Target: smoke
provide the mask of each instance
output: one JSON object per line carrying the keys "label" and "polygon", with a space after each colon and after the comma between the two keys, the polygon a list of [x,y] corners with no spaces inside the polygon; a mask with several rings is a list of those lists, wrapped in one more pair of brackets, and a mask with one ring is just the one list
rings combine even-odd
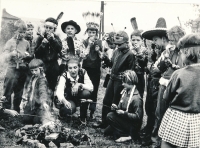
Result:
{"label": "smoke", "polygon": [[54,113],[53,115],[49,106],[46,108],[42,105],[40,106],[42,106],[40,110],[38,115],[41,116],[41,120],[42,124],[43,124],[47,123],[51,121],[55,122],[56,121],[56,117]]}

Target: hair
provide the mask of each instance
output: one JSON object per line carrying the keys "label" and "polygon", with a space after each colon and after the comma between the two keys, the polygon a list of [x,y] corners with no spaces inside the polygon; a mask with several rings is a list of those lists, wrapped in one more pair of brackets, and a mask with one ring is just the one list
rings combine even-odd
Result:
{"label": "hair", "polygon": [[42,74],[44,71],[44,64],[42,60],[38,59],[33,59],[33,61],[32,59],[28,65],[30,70],[31,69],[40,68]]}
{"label": "hair", "polygon": [[138,78],[135,72],[131,70],[126,70],[123,74],[123,79],[125,79],[125,83],[127,83],[129,80],[133,85],[138,83]]}
{"label": "hair", "polygon": [[191,47],[189,48],[185,48],[181,49],[184,54],[185,54],[187,59],[192,62],[195,63],[197,63],[199,61],[200,55],[200,47]]}
{"label": "hair", "polygon": [[25,31],[27,30],[27,27],[24,21],[20,20],[17,20],[14,24],[14,28],[15,32],[19,30],[19,29]]}
{"label": "hair", "polygon": [[185,32],[183,28],[179,26],[175,26],[173,27],[167,31],[167,34],[168,38],[174,38],[177,43],[181,37],[182,38],[185,34]]}
{"label": "hair", "polygon": [[98,35],[98,29],[94,28],[87,28],[85,33],[87,33],[90,29],[92,31],[96,31],[96,35]]}
{"label": "hair", "polygon": [[30,22],[29,22],[25,25],[27,25],[27,29],[30,28],[34,28],[34,25]]}
{"label": "hair", "polygon": [[200,55],[200,35],[198,34],[192,33],[194,34],[189,34],[182,37],[179,41],[177,45],[178,48],[185,54],[186,54],[186,58],[191,61],[195,63],[197,63],[199,61]]}
{"label": "hair", "polygon": [[143,39],[142,36],[141,32],[142,34],[142,30],[134,30],[131,34],[130,38],[132,38],[132,36],[138,36],[142,39]]}

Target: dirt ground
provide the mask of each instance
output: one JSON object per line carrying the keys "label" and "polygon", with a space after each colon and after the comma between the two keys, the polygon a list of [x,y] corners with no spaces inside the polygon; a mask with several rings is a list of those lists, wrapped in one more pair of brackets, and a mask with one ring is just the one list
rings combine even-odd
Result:
{"label": "dirt ground", "polygon": [[[134,143],[130,142],[120,143],[116,143],[113,139],[113,137],[104,137],[103,134],[103,130],[98,128],[94,129],[92,126],[93,123],[99,121],[101,118],[101,110],[102,106],[99,104],[97,104],[97,109],[95,113],[95,118],[87,121],[87,126],[85,127],[80,127],[80,123],[78,118],[79,114],[78,110],[71,118],[66,121],[67,120],[61,120],[62,124],[66,126],[65,127],[80,131],[86,133],[91,139],[93,146],[91,147],[98,147],[96,148],[103,147],[107,147],[111,148],[118,147],[127,147],[131,148],[139,147],[139,145],[135,145]],[[14,135],[16,130],[24,126],[21,121],[22,121],[21,115],[17,117],[8,117],[10,118],[4,120],[0,120],[0,126],[1,124],[6,130],[2,132],[1,130],[0,135],[0,148],[22,148],[20,147],[25,148],[24,146],[20,145],[16,145],[17,138]],[[102,78],[100,84],[98,95],[98,102],[101,104],[105,93],[105,88],[103,88],[103,83],[106,71],[104,69],[102,73],[103,73]],[[5,66],[0,66],[0,96],[2,96],[3,80],[4,80],[5,72]],[[144,115],[144,117],[143,128],[146,123],[146,115]],[[145,97],[147,95],[144,95],[144,99]],[[84,147],[88,147],[90,146],[86,146]],[[88,114],[89,116],[89,111]]]}

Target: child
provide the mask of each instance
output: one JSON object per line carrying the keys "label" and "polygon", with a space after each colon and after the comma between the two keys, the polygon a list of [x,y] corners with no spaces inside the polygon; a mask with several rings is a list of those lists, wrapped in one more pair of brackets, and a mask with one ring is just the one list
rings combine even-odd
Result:
{"label": "child", "polygon": [[200,132],[200,98],[199,100],[200,93],[199,89],[200,85],[200,76],[199,78],[200,70],[199,58],[200,48],[200,34],[189,34],[180,39],[178,43],[178,47],[181,51],[181,58],[183,63],[186,67],[175,71],[171,77],[163,97],[163,101],[165,102],[165,106],[161,106],[165,109],[169,107],[166,112],[162,120],[158,134],[162,138],[162,142],[161,146],[162,148],[183,147],[200,147],[200,137],[199,139]]}
{"label": "child", "polygon": [[66,61],[68,60],[70,56],[76,56],[80,58],[81,59],[85,57],[84,50],[85,52],[85,47],[82,42],[81,40],[76,37],[76,33],[77,35],[81,30],[80,26],[74,21],[72,20],[68,21],[67,21],[61,24],[61,28],[64,33],[68,35],[67,36],[62,42],[62,46],[61,57],[62,61],[60,67],[60,74],[61,74],[67,69],[66,65]]}
{"label": "child", "polygon": [[[121,93],[122,95],[119,105],[115,107],[112,106],[111,109],[115,111],[113,112],[108,113],[107,117],[107,121],[109,125],[105,130],[104,133],[105,135],[112,134],[116,130],[119,132],[124,133],[133,137],[131,138],[135,141],[139,140],[139,132],[142,124],[143,114],[143,100],[142,100],[138,91],[135,86],[138,82],[138,80],[137,76],[135,72],[130,70],[128,70],[124,72],[123,80],[123,84],[122,84],[124,88]],[[127,140],[128,140],[132,139],[128,137],[122,137],[115,141],[118,142],[123,142]]]}
{"label": "child", "polygon": [[[97,21],[99,18],[99,22],[93,22],[95,19],[96,14],[94,17],[94,20],[90,20],[90,22],[87,22],[87,28],[86,32],[88,36],[89,37],[85,40],[83,42],[86,48],[86,56],[84,60],[83,61],[82,67],[86,70],[89,77],[92,82],[94,89],[92,93],[92,98],[91,98],[93,102],[97,102],[97,95],[100,81],[101,71],[101,64],[102,46],[102,41],[98,39],[98,35],[99,25],[101,17],[96,17]],[[93,118],[93,115],[96,109],[96,103],[90,103],[90,108],[89,106],[90,112],[90,118]],[[84,17],[92,17],[94,13],[92,12],[88,14]],[[102,14],[97,12],[98,16],[101,16]]]}
{"label": "child", "polygon": [[142,98],[143,98],[144,91],[145,85],[144,72],[145,74],[145,67],[147,66],[148,58],[148,52],[146,48],[141,46],[143,45],[143,39],[141,35],[142,31],[138,30],[136,30],[131,34],[131,38],[132,50],[136,58],[135,59],[135,71],[137,75],[139,83],[136,85],[139,92]]}
{"label": "child", "polygon": [[8,61],[8,66],[4,82],[4,91],[2,95],[6,97],[6,101],[3,104],[4,108],[9,109],[11,108],[11,95],[14,91],[14,101],[13,99],[14,110],[18,112],[20,111],[19,107],[21,100],[24,85],[28,71],[27,63],[25,62],[29,57],[30,59],[30,47],[29,42],[24,39],[24,37],[26,30],[26,24],[21,20],[17,20],[14,25],[15,29],[16,29],[15,34],[10,40],[8,40],[5,46],[3,51],[6,56],[5,55],[7,63]]}
{"label": "child", "polygon": [[57,88],[56,93],[57,99],[55,103],[56,105],[61,104],[59,110],[60,108],[59,112],[61,117],[68,117],[66,116],[71,115],[76,112],[76,107],[79,106],[79,105],[81,101],[80,110],[80,117],[82,124],[86,124],[87,113],[88,105],[88,101],[85,101],[91,98],[91,93],[93,90],[93,86],[91,81],[87,73],[84,69],[80,68],[80,59],[76,57],[70,57],[67,63],[68,70],[63,73],[60,77]]}
{"label": "child", "polygon": [[[47,81],[44,75],[44,63],[39,59],[33,59],[29,64],[29,68],[32,74],[32,76],[27,78],[26,82],[24,86],[23,95],[22,97],[23,99],[20,105],[20,112],[25,114],[23,119],[25,123],[33,124],[40,123],[44,123],[46,119],[50,118],[50,110],[49,105],[51,101],[50,98],[50,94],[48,88]],[[34,115],[39,116],[43,116],[41,117],[37,117],[27,116],[26,114]]]}

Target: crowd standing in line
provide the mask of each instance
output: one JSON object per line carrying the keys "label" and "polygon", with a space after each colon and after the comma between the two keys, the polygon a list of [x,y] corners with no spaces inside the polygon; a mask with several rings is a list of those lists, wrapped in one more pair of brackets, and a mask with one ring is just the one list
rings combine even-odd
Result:
{"label": "crowd standing in line", "polygon": [[[199,62],[200,48],[200,35],[196,34],[185,35],[184,29],[180,26],[175,26],[168,30],[164,17],[158,19],[155,28],[144,31],[138,29],[135,21],[134,30],[129,37],[125,30],[121,31],[105,33],[103,40],[98,38],[101,18],[103,14],[99,12],[86,12],[82,15],[86,22],[87,29],[85,33],[88,37],[84,40],[80,40],[75,36],[81,31],[81,27],[73,20],[66,21],[61,24],[62,31],[67,35],[65,39],[61,41],[58,35],[56,35],[56,30],[63,13],[62,13],[55,19],[51,17],[46,19],[42,28],[38,29],[37,38],[33,39],[33,24],[23,22],[22,20],[16,21],[14,25],[15,35],[6,43],[3,51],[6,57],[6,61],[8,64],[6,75],[4,82],[2,105],[0,112],[9,114],[13,116],[20,114],[24,114],[23,118],[25,123],[44,123],[54,106],[59,109],[59,116],[63,118],[76,112],[76,108],[80,106],[80,118],[81,124],[87,125],[87,113],[89,107],[90,113],[89,118],[94,118],[98,96],[98,91],[100,82],[101,68],[109,67],[109,74],[107,75],[105,85],[106,89],[102,104],[101,122],[94,123],[93,128],[104,128],[104,136],[112,135],[116,142],[123,142],[132,139],[135,143],[154,148],[191,147],[200,147],[200,107],[199,90],[200,80],[199,76],[200,72]],[[147,116],[147,125],[141,130],[144,105]],[[13,109],[11,111],[11,96],[14,92]],[[147,91],[146,101],[143,101],[145,86]],[[28,114],[37,116],[34,118],[27,116]],[[148,42],[152,43],[150,47],[145,44]],[[61,64],[58,63],[58,59],[61,59]],[[1,126],[0,130],[4,130]]]}

